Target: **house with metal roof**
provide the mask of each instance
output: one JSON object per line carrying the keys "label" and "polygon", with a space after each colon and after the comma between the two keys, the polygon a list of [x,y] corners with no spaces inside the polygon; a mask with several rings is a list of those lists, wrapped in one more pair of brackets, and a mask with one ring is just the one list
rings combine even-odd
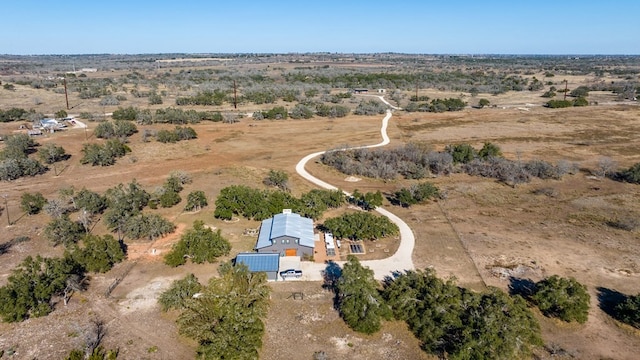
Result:
{"label": "house with metal roof", "polygon": [[272,253],[239,253],[236,257],[235,264],[245,264],[251,272],[265,272],[268,280],[275,281],[277,280],[280,263],[280,255]]}
{"label": "house with metal roof", "polygon": [[312,257],[314,253],[314,249],[315,243],[314,239],[313,220],[293,213],[286,208],[283,213],[277,214],[273,217],[262,221],[255,249],[258,253],[274,253],[283,256],[305,256]]}

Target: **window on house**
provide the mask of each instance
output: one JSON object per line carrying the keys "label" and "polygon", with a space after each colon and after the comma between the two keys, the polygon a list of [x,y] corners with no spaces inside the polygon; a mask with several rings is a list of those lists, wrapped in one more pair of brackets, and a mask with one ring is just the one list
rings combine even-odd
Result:
{"label": "window on house", "polygon": [[290,243],[290,239],[286,239],[286,243],[289,244]]}

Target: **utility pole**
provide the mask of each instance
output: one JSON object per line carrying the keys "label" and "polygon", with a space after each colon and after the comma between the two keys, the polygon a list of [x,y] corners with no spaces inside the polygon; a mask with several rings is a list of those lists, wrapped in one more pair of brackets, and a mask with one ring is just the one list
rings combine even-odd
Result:
{"label": "utility pole", "polygon": [[565,85],[564,96],[563,100],[566,101],[566,99],[568,88],[568,80],[565,80]]}
{"label": "utility pole", "polygon": [[237,109],[237,87],[236,80],[234,80],[234,109]]}
{"label": "utility pole", "polygon": [[8,207],[7,196],[5,193],[4,195],[2,195],[4,199],[5,207],[5,211],[7,216],[7,220],[8,226],[11,226],[12,224],[10,220],[9,209]]}
{"label": "utility pole", "polygon": [[66,103],[66,109],[69,110],[69,104],[68,97],[67,86],[66,77],[63,78],[65,95]]}

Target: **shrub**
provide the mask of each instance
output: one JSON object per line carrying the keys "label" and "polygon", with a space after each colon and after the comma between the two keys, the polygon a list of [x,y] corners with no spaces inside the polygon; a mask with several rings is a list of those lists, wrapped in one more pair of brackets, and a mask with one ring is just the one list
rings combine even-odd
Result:
{"label": "shrub", "polygon": [[619,320],[636,328],[640,329],[640,294],[633,296],[627,296],[626,299],[615,306],[614,311],[615,317]]}
{"label": "shrub", "polygon": [[476,156],[476,151],[471,145],[467,144],[459,144],[451,146],[451,145],[447,146],[445,150],[452,155],[454,163],[468,163],[472,161]]}
{"label": "shrub", "polygon": [[637,163],[627,169],[620,171],[613,177],[619,180],[627,182],[636,184],[640,184],[640,163]]}
{"label": "shrub", "polygon": [[492,157],[498,157],[502,155],[500,148],[496,145],[489,142],[485,142],[483,146],[478,152],[478,156],[482,159],[486,159]]}
{"label": "shrub", "polygon": [[577,106],[575,107],[582,106],[588,106],[589,104],[588,100],[586,98],[582,97],[577,97],[577,98],[573,100],[573,106]]}
{"label": "shrub", "polygon": [[288,190],[288,175],[285,171],[275,170],[271,169],[267,176],[263,181],[264,184],[268,186],[273,186],[279,188],[283,190]]}
{"label": "shrub", "polygon": [[34,215],[39,213],[43,208],[46,203],[46,200],[40,192],[37,192],[33,194],[27,192],[22,194],[21,199],[21,209],[29,215]]}
{"label": "shrub", "polygon": [[561,108],[572,107],[574,103],[568,100],[549,100],[545,105],[546,107],[553,108]]}
{"label": "shrub", "polygon": [[177,192],[173,191],[166,191],[160,196],[159,201],[160,205],[164,208],[168,208],[173,206],[177,204],[182,200],[180,196]]}
{"label": "shrub", "polygon": [[172,309],[180,310],[183,309],[187,300],[192,299],[195,294],[201,291],[202,286],[194,274],[190,273],[182,279],[173,281],[170,287],[159,296],[158,301],[161,306],[162,311],[168,311]]}
{"label": "shrub", "polygon": [[537,283],[535,292],[532,299],[545,316],[552,317],[556,317],[567,322],[576,321],[580,323],[585,323],[588,318],[588,313],[590,301],[590,296],[585,286],[581,284],[573,278],[564,278],[554,275]]}

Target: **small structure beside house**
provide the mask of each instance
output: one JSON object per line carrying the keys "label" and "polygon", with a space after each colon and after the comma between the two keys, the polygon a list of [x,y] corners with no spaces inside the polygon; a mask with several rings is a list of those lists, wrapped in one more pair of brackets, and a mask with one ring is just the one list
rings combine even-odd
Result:
{"label": "small structure beside house", "polygon": [[377,92],[382,94],[386,93],[386,89],[382,88],[378,88],[380,89],[377,89]]}
{"label": "small structure beside house", "polygon": [[277,214],[273,217],[262,221],[255,249],[259,253],[268,253],[277,254],[281,256],[290,256],[313,257],[315,244],[314,239],[313,220],[291,212],[289,209],[284,209],[283,213]]}
{"label": "small structure beside house", "polygon": [[236,257],[235,264],[245,264],[248,268],[250,272],[265,272],[269,281],[277,281],[280,262],[280,255],[273,253],[239,253]]}

